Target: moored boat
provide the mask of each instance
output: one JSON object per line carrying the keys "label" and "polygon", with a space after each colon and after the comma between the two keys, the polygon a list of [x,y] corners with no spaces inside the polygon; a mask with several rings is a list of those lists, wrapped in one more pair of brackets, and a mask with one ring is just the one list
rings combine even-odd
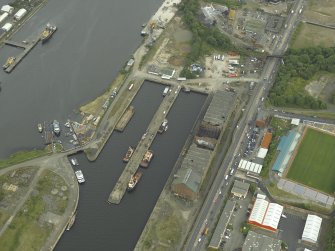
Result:
{"label": "moored boat", "polygon": [[76,215],[76,213],[74,213],[72,217],[71,217],[69,221],[66,229],[67,231],[70,230],[73,225],[75,221]]}
{"label": "moored boat", "polygon": [[168,127],[168,121],[169,120],[165,119],[164,120],[160,126],[158,130],[158,133],[162,134],[163,132],[167,131]]}
{"label": "moored boat", "polygon": [[56,133],[54,134],[58,136],[59,135],[61,130],[60,131],[60,126],[58,121],[56,120],[54,120],[52,125],[53,127],[53,132]]}
{"label": "moored boat", "polygon": [[17,57],[9,57],[6,61],[4,65],[3,64],[3,69],[6,69],[15,62],[16,58]]}
{"label": "moored boat", "polygon": [[41,34],[40,38],[41,38],[42,43],[44,43],[48,41],[57,29],[57,27],[48,23],[45,28]]}
{"label": "moored boat", "polygon": [[129,162],[129,161],[132,156],[134,152],[134,148],[130,146],[129,146],[127,151],[124,157],[123,158],[123,162],[127,162],[125,163]]}
{"label": "moored boat", "polygon": [[138,169],[136,172],[131,178],[129,182],[127,187],[127,191],[131,191],[134,190],[142,175],[142,171],[141,173]]}
{"label": "moored boat", "polygon": [[75,173],[77,179],[79,184],[86,182],[85,181],[85,179],[81,170],[77,170]]}
{"label": "moored boat", "polygon": [[43,129],[43,127],[41,123],[38,123],[37,127],[39,132],[42,133]]}
{"label": "moored boat", "polygon": [[70,159],[71,164],[74,166],[79,166],[79,164],[78,160],[74,157]]}
{"label": "moored boat", "polygon": [[140,164],[141,167],[147,168],[151,161],[154,155],[153,151],[150,150],[146,151],[146,152]]}

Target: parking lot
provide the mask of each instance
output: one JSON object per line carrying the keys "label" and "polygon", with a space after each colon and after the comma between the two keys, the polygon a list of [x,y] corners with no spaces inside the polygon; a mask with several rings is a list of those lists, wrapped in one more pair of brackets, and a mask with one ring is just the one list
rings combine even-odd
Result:
{"label": "parking lot", "polygon": [[282,217],[279,223],[278,230],[278,238],[287,243],[288,247],[288,251],[295,251],[297,248],[298,244],[298,240],[301,239],[305,223],[305,219],[300,216],[295,215],[286,213],[283,214],[288,218],[286,218]]}

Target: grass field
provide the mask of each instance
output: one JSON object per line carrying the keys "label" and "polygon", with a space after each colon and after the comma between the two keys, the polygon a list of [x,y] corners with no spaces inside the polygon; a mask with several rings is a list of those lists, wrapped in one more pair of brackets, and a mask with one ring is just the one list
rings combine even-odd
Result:
{"label": "grass field", "polygon": [[293,49],[299,49],[303,48],[319,46],[326,47],[330,47],[334,45],[335,30],[321,27],[305,23],[301,23],[295,34],[291,43],[291,45]]}
{"label": "grass field", "polygon": [[335,157],[334,151],[335,147],[335,137],[325,133],[309,128],[308,128],[303,139],[287,175],[287,178],[294,180],[298,182],[325,192],[331,194],[335,191],[335,165],[334,167]]}

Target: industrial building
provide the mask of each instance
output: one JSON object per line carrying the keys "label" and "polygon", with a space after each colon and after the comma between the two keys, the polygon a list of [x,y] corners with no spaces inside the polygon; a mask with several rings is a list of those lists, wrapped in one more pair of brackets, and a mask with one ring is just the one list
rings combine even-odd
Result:
{"label": "industrial building", "polygon": [[2,13],[12,14],[12,13],[14,9],[15,8],[9,5],[4,5],[3,7],[2,5],[1,12]]}
{"label": "industrial building", "polygon": [[28,10],[21,8],[23,9],[18,10],[14,16],[15,21],[16,20],[19,20],[24,16],[26,15],[27,11]]}
{"label": "industrial building", "polygon": [[227,91],[219,91],[214,94],[212,99],[205,114],[198,133],[194,139],[194,144],[193,142],[185,155],[171,185],[171,189],[174,194],[188,200],[193,200],[197,199],[202,183],[207,174],[208,169],[213,155],[213,151],[217,139],[222,133],[226,123],[228,120],[234,108],[235,100],[235,94]]}
{"label": "industrial building", "polygon": [[259,175],[262,169],[262,165],[249,161],[242,159],[241,159],[239,163],[238,168],[239,170],[247,172],[251,172],[253,174]]}
{"label": "industrial building", "polygon": [[0,15],[0,23],[4,21],[8,16],[9,14],[6,12],[4,12],[4,13]]}
{"label": "industrial building", "polygon": [[6,32],[10,31],[13,25],[10,23],[6,23],[3,27],[2,25],[2,30]]}
{"label": "industrial building", "polygon": [[227,118],[229,118],[230,115],[233,109],[232,109],[235,102],[235,94],[231,92],[223,91],[217,91],[214,95],[212,100],[208,108],[204,117],[203,121],[215,126],[219,126],[222,127]]}
{"label": "industrial building", "polygon": [[277,239],[271,238],[271,237],[260,234],[253,231],[249,231],[241,251],[281,251],[281,241]]}
{"label": "industrial building", "polygon": [[196,199],[201,186],[203,180],[207,172],[211,158],[211,152],[210,150],[198,147],[194,144],[192,144],[186,155],[183,160],[180,168],[177,172],[171,186],[172,190],[176,195],[189,200],[194,200]]}
{"label": "industrial building", "polygon": [[272,168],[273,171],[277,172],[279,176],[282,176],[282,174],[285,170],[295,148],[299,141],[301,134],[295,131],[290,131],[288,135],[286,136],[282,136],[280,140],[280,142],[277,148],[278,152],[279,150],[280,152]]}
{"label": "industrial building", "polygon": [[268,122],[268,117],[263,113],[265,112],[259,111],[256,118],[256,123],[255,121],[256,126],[260,128],[264,128]]}
{"label": "industrial building", "polygon": [[216,227],[212,237],[210,241],[209,247],[211,248],[218,249],[222,240],[227,227],[230,220],[232,214],[234,210],[236,203],[235,201],[228,200],[225,206],[221,215],[218,223]]}
{"label": "industrial building", "polygon": [[237,197],[241,198],[245,198],[247,195],[250,185],[249,183],[243,182],[235,179],[233,187],[231,191],[232,194]]}
{"label": "industrial building", "polygon": [[259,197],[258,197],[255,202],[248,221],[250,224],[272,231],[276,231],[283,211],[283,206],[280,205],[276,203],[269,203],[266,199]]}
{"label": "industrial building", "polygon": [[266,132],[264,135],[264,136],[261,143],[260,148],[257,154],[257,157],[261,159],[264,159],[266,157],[269,147],[270,144],[272,139],[272,133],[270,132]]}
{"label": "industrial building", "polygon": [[302,240],[308,242],[315,244],[317,241],[319,234],[322,222],[322,218],[318,216],[309,214],[307,218],[305,226],[303,232],[302,236]]}

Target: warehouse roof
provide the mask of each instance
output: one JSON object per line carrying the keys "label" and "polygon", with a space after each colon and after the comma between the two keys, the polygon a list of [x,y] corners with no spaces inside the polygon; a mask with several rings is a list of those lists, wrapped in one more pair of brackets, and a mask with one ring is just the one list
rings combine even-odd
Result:
{"label": "warehouse roof", "polygon": [[268,150],[269,149],[261,148],[260,148],[257,154],[257,157],[263,159],[266,157]]}
{"label": "warehouse roof", "polygon": [[242,251],[280,251],[281,249],[281,241],[261,234],[259,234],[253,231],[249,231],[242,248]]}
{"label": "warehouse roof", "polygon": [[241,159],[238,166],[238,169],[240,169],[244,171],[248,171],[258,174],[260,173],[262,169],[262,165],[252,162],[242,159]]}
{"label": "warehouse roof", "polygon": [[234,183],[233,187],[231,191],[231,193],[238,196],[241,195],[245,197],[248,192],[250,185],[249,183],[238,181],[240,180],[235,180]]}
{"label": "warehouse roof", "polygon": [[225,231],[228,224],[234,208],[236,203],[235,201],[228,200],[222,212],[218,223],[216,227],[210,242],[209,247],[216,248],[218,248],[222,239],[223,234]]}
{"label": "warehouse roof", "polygon": [[249,222],[258,226],[274,231],[278,228],[278,225],[282,214],[283,208],[284,207],[280,205],[275,203],[270,203],[266,200],[261,198],[257,198],[256,200],[250,216],[249,218]]}
{"label": "warehouse roof", "polygon": [[306,222],[302,236],[302,240],[308,241],[309,242],[316,243],[317,241],[320,229],[321,228],[322,218],[315,215],[311,215],[309,214],[307,218]]}
{"label": "warehouse roof", "polygon": [[223,91],[217,91],[214,95],[212,100],[206,112],[203,120],[213,125],[216,125],[220,126],[224,123],[226,118],[229,117],[229,116],[232,111],[233,104],[235,99],[235,94],[231,92]]}
{"label": "warehouse roof", "polygon": [[264,135],[263,139],[261,143],[261,147],[267,149],[268,149],[272,139],[272,133],[268,132],[267,131]]}
{"label": "warehouse roof", "polygon": [[200,188],[204,174],[206,173],[210,159],[211,151],[203,148],[198,147],[193,143],[189,149],[181,164],[181,168],[177,172],[175,175],[176,179],[174,179],[173,183],[178,184],[182,183],[189,187],[189,188],[195,192],[198,192]]}

